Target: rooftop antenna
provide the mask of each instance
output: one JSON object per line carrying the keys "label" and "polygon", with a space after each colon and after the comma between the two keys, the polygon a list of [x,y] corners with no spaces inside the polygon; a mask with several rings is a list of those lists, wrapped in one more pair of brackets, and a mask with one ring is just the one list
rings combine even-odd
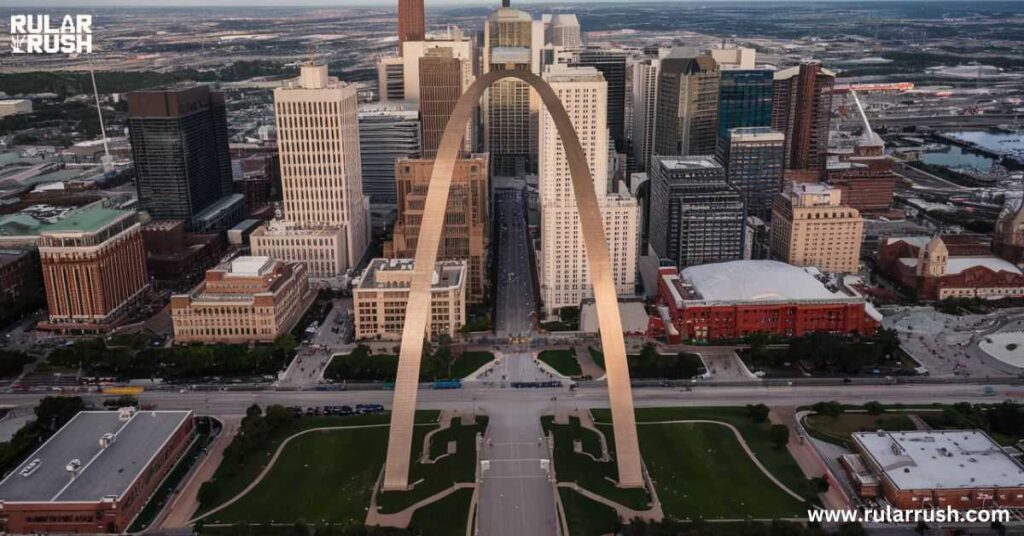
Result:
{"label": "rooftop antenna", "polygon": [[101,137],[104,150],[104,155],[101,160],[105,172],[111,171],[112,167],[112,159],[109,151],[109,147],[99,99],[93,66],[90,57],[86,55],[90,75],[101,132]]}

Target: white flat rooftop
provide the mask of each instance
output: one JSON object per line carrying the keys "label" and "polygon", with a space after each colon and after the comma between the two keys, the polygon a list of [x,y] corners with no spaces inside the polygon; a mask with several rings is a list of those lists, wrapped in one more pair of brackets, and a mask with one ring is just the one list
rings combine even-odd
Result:
{"label": "white flat rooftop", "polygon": [[875,461],[898,489],[904,490],[1024,487],[1024,467],[1014,460],[985,433],[975,430],[948,430],[944,431],[873,432],[858,432],[853,434],[853,438],[861,447],[866,455]]}
{"label": "white flat rooftop", "polygon": [[758,301],[851,299],[848,296],[828,290],[823,284],[804,269],[780,262],[765,260],[741,260],[701,265],[685,268],[681,273],[682,279],[691,284],[705,301]]}
{"label": "white flat rooftop", "polygon": [[[1002,272],[1006,272],[1014,274],[1022,274],[1021,270],[1011,263],[1003,259],[994,257],[950,257],[947,262],[947,268],[946,273],[951,275],[960,273],[966,270],[976,267],[985,267],[997,273]],[[917,259],[908,257],[906,258],[900,258],[900,262],[909,267],[916,267],[917,263]]]}

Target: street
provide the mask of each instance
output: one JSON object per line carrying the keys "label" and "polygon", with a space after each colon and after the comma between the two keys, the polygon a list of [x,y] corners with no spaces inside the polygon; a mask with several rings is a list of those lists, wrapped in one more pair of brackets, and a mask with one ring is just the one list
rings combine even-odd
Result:
{"label": "street", "polygon": [[532,332],[536,308],[533,275],[530,264],[532,260],[529,249],[531,245],[528,232],[524,201],[521,189],[502,189],[496,193],[495,218],[497,226],[497,278],[494,295],[496,300],[495,327],[496,334],[500,337],[518,337],[525,336]]}

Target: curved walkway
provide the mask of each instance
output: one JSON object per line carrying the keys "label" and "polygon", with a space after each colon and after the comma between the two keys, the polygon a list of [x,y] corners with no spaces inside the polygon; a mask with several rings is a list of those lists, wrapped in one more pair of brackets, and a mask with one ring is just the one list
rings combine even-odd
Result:
{"label": "curved walkway", "polygon": [[[188,521],[187,525],[192,525],[201,520],[211,515],[223,510],[238,501],[260,484],[273,467],[283,451],[292,440],[298,437],[314,432],[344,430],[375,428],[388,427],[388,423],[377,424],[342,426],[320,427],[307,429],[296,433],[284,439],[275,451],[270,460],[257,477],[241,491],[229,500],[203,514]],[[432,425],[435,423],[428,423]]]}
{"label": "curved walkway", "polygon": [[224,451],[237,434],[241,418],[237,416],[231,417],[210,417],[221,422],[221,431],[210,446],[204,457],[196,464],[184,485],[177,490],[172,501],[160,514],[156,521],[151,524],[152,528],[169,529],[182,528],[187,526],[190,518],[198,509],[198,491],[202,484],[210,480],[223,459]]}

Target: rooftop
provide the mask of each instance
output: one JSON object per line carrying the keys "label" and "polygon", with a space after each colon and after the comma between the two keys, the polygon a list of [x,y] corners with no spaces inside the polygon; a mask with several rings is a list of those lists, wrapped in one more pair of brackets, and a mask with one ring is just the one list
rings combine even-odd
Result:
{"label": "rooftop", "polygon": [[231,261],[229,275],[247,277],[258,276],[264,273],[272,261],[270,257],[266,256],[242,256]]}
{"label": "rooftop", "polygon": [[[120,498],[149,465],[151,460],[184,422],[192,416],[191,411],[145,411],[136,413],[129,420],[122,422],[117,411],[83,411],[76,415],[0,483],[0,498],[7,502],[95,502],[111,496]],[[72,480],[66,466],[73,460],[80,460],[81,466],[76,477]],[[107,433],[113,434],[114,441],[104,449],[99,440]]]}
{"label": "rooftop", "polygon": [[[1013,264],[1001,258],[992,256],[976,257],[951,257],[947,259],[946,273],[950,275],[958,274],[969,269],[979,267],[983,267],[997,273],[1002,272],[1006,272],[1019,275],[1022,274],[1021,270]],[[909,267],[916,267],[918,259],[909,257],[900,259],[901,263]]]}
{"label": "rooftop", "polygon": [[[415,263],[413,259],[387,259],[380,258],[372,260],[362,274],[356,288],[361,290],[382,289],[405,289],[409,286]],[[438,290],[460,286],[465,276],[467,265],[465,261],[437,261],[432,278],[432,288]]]}
{"label": "rooftop", "polygon": [[853,434],[853,438],[865,454],[876,462],[898,489],[956,489],[986,487],[1024,487],[1024,467],[1014,460],[986,434],[978,430],[946,430],[948,431],[858,432]]}
{"label": "rooftop", "polygon": [[681,286],[690,285],[694,294],[688,296],[682,291],[682,299],[737,302],[766,301],[849,300],[854,298],[830,290],[820,281],[804,269],[780,262],[765,260],[739,260],[688,267],[681,271]]}
{"label": "rooftop", "polygon": [[673,170],[683,170],[710,169],[721,168],[713,156],[708,156],[668,157],[668,156],[659,156],[658,159],[666,169]]}
{"label": "rooftop", "polygon": [[59,221],[43,226],[40,230],[40,234],[46,233],[84,232],[89,233],[98,231],[122,217],[130,214],[130,211],[98,206],[91,206],[69,213],[66,217]]}

